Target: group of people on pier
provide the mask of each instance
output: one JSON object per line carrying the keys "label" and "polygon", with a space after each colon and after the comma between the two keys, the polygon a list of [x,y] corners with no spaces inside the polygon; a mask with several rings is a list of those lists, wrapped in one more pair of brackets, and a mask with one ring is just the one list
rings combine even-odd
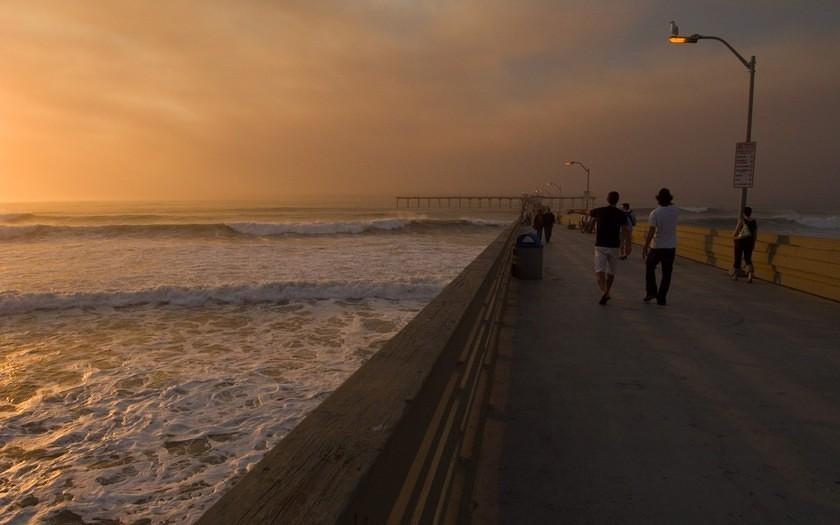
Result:
{"label": "group of people on pier", "polygon": [[546,243],[550,243],[553,227],[556,221],[556,218],[549,207],[537,207],[534,214],[531,222],[533,227],[536,232],[541,243],[544,235]]}
{"label": "group of people on pier", "polygon": [[[587,213],[595,221],[595,248],[594,265],[596,280],[602,294],[598,304],[606,305],[610,299],[610,291],[614,282],[619,260],[627,258],[632,252],[632,230],[635,223],[635,215],[626,202],[621,209],[617,207],[620,196],[617,191],[610,191],[607,197],[608,206],[592,209]],[[666,305],[676,251],[676,230],[678,219],[678,209],[672,205],[673,197],[668,188],[662,188],[656,196],[658,205],[650,214],[648,220],[649,227],[642,251],[646,266],[646,294],[643,300],[649,302],[655,299],[658,305]],[[656,268],[661,265],[662,274],[661,281],[657,283]]]}
{"label": "group of people on pier", "polygon": [[[647,303],[655,300],[657,305],[666,306],[671,282],[677,243],[678,208],[673,205],[673,196],[668,188],[661,188],[655,196],[657,207],[650,212],[642,252],[645,263],[645,294],[643,301]],[[636,222],[635,215],[627,202],[621,208],[617,207],[620,196],[617,191],[610,191],[607,196],[608,205],[590,210],[586,214],[594,227],[595,237],[594,270],[597,283],[601,293],[599,304],[606,305],[610,299],[610,292],[614,282],[619,261],[627,258],[632,251],[632,232]],[[754,273],[752,256],[757,234],[757,222],[752,216],[752,208],[745,207],[734,232],[734,262],[729,274],[734,281],[738,279],[743,261],[748,282],[752,281]],[[546,229],[546,214],[538,212],[533,221],[533,226],[541,238],[544,229],[549,241],[551,233],[551,225]],[[661,278],[657,283],[656,268],[661,266]],[[547,209],[552,227],[555,217]]]}

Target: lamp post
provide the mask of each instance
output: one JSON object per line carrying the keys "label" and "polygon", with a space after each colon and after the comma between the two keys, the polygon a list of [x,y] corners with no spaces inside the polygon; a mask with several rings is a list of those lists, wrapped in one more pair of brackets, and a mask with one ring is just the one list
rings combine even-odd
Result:
{"label": "lamp post", "polygon": [[590,204],[590,172],[589,168],[582,163],[578,161],[572,160],[568,160],[563,163],[568,167],[575,165],[579,165],[586,173],[586,179],[585,202],[585,208],[589,210]]}
{"label": "lamp post", "polygon": [[[717,40],[725,45],[739,60],[747,69],[750,73],[748,107],[746,134],[746,142],[751,144],[751,133],[753,112],[754,90],[754,85],[756,66],[756,57],[753,55],[748,61],[739,53],[726,41],[722,38],[716,36],[693,34],[688,36],[680,35],[678,25],[673,21],[671,21],[671,34],[668,39],[670,44],[680,45],[681,44],[694,44],[703,39]],[[741,194],[739,204],[739,220],[742,215],[747,201],[747,187],[741,187]]]}
{"label": "lamp post", "polygon": [[[562,188],[558,184],[548,181],[545,185],[546,188],[556,189],[557,193],[557,197],[558,203],[559,208],[562,209]],[[554,196],[550,194],[553,203]]]}

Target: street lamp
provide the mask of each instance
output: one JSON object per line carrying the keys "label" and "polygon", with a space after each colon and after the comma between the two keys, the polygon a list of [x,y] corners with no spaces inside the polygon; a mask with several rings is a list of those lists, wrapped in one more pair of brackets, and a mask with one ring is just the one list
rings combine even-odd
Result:
{"label": "street lamp", "polygon": [[586,173],[586,182],[585,199],[586,203],[585,205],[586,209],[589,209],[590,203],[590,172],[589,168],[582,163],[578,161],[572,160],[568,160],[563,163],[568,167],[570,167],[573,165],[579,165]]}
{"label": "street lamp", "polygon": [[[731,51],[748,70],[750,74],[748,107],[746,135],[746,142],[751,144],[751,132],[753,111],[754,89],[754,83],[756,67],[756,57],[752,55],[749,61],[747,60],[739,53],[726,41],[719,37],[707,35],[694,34],[687,36],[679,34],[679,29],[675,21],[670,21],[671,33],[668,40],[670,44],[694,44],[703,39],[707,39],[716,40],[722,43]],[[739,219],[742,214],[747,200],[747,187],[742,187],[739,205]]]}
{"label": "street lamp", "polygon": [[562,210],[563,206],[562,194],[562,190],[561,186],[553,182],[549,181],[545,183],[545,188],[556,189],[557,191],[557,197],[554,197],[550,192],[548,196],[552,198],[551,203],[553,204],[555,198],[557,199],[558,211]]}

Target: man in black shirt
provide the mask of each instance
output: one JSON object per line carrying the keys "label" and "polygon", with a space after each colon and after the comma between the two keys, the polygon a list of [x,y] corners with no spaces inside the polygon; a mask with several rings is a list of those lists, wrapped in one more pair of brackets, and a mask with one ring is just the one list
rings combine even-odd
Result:
{"label": "man in black shirt", "polygon": [[599,304],[606,305],[610,297],[609,293],[614,280],[616,270],[623,238],[628,235],[628,219],[626,214],[615,206],[619,200],[619,193],[615,191],[610,191],[607,197],[609,206],[594,209],[589,211],[589,215],[595,219],[596,224],[595,261],[595,273],[597,282],[602,294]]}

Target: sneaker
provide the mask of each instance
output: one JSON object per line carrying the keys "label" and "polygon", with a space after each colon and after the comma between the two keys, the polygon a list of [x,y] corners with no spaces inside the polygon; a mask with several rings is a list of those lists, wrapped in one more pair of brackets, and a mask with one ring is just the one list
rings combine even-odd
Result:
{"label": "sneaker", "polygon": [[666,306],[667,304],[666,300],[662,299],[663,300],[657,300],[657,305],[662,306]]}
{"label": "sneaker", "polygon": [[644,302],[647,303],[656,298],[655,296],[645,296],[643,299]]}
{"label": "sneaker", "polygon": [[748,283],[752,283],[753,281],[753,273],[751,272],[749,272],[747,276],[747,281]]}
{"label": "sneaker", "polygon": [[738,277],[737,271],[735,268],[731,268],[729,271],[730,280],[737,281]]}
{"label": "sneaker", "polygon": [[602,305],[606,305],[610,298],[609,295],[605,294],[604,294],[599,301],[599,304]]}

